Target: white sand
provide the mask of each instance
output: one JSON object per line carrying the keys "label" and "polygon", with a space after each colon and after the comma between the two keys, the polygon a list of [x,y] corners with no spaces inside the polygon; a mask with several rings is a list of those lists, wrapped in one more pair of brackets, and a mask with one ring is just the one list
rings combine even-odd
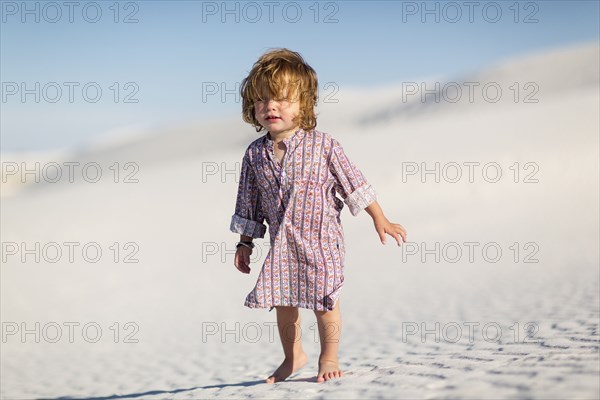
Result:
{"label": "white sand", "polygon": [[[236,174],[202,177],[202,171],[213,166],[234,168],[254,134],[238,120],[180,128],[125,144],[57,157],[57,161],[99,162],[107,175],[112,162],[138,162],[137,184],[110,182],[12,185],[9,195],[3,190],[1,221],[2,242],[28,243],[97,242],[104,252],[99,263],[85,262],[78,249],[72,265],[65,254],[58,263],[8,256],[1,269],[2,332],[1,399],[49,398],[143,399],[226,398],[577,398],[599,398],[599,254],[598,165],[599,141],[598,44],[508,62],[503,66],[478,73],[490,82],[533,81],[540,77],[539,103],[456,104],[418,105],[426,110],[409,116],[391,104],[389,91],[383,104],[373,92],[363,95],[364,108],[354,94],[336,104],[320,104],[320,128],[333,134],[373,184],[388,218],[407,227],[410,242],[399,249],[390,236],[382,247],[366,212],[354,218],[345,210],[343,220],[347,240],[346,283],[341,296],[343,327],[340,358],[346,377],[322,384],[314,383],[319,349],[312,312],[302,309],[304,342],[310,363],[286,382],[270,385],[261,383],[283,360],[278,336],[269,337],[276,313],[243,307],[244,296],[251,290],[266,253],[268,238],[260,241],[250,277],[239,273],[233,265],[233,244],[238,238],[228,230],[237,188]],[[483,181],[478,168],[475,182],[422,182],[414,175],[402,181],[402,162],[426,162],[431,167],[435,163],[498,162],[504,175],[497,184]],[[511,164],[537,163],[539,183],[512,183]],[[440,261],[407,253],[424,243],[431,249],[437,241],[449,251]],[[119,242],[121,262],[129,252],[126,242],[136,242],[138,263],[113,262],[110,245]],[[81,331],[86,322],[99,325],[103,331],[98,343],[87,343]],[[494,242],[504,253],[497,263],[482,258],[481,247]],[[41,337],[37,344],[34,335],[7,334],[14,326],[34,331],[38,321]],[[469,262],[465,242],[478,242],[473,262]],[[464,251],[459,262],[448,262],[457,246]],[[538,328],[530,341],[525,338],[527,322]],[[421,339],[422,327],[433,331],[438,322],[440,338],[431,333]],[[56,325],[62,327],[62,338],[51,344]],[[391,111],[388,118],[374,117],[384,107]],[[522,262],[534,248],[536,263]],[[69,341],[69,322],[75,323],[73,343]],[[131,332],[138,343],[125,343],[125,336]],[[520,249],[518,262],[513,261],[515,241]],[[495,341],[495,326],[503,330]],[[463,334],[455,341],[457,325]],[[124,326],[132,321],[139,330]],[[420,329],[411,336],[406,329]],[[87,339],[96,335],[91,327]]]}

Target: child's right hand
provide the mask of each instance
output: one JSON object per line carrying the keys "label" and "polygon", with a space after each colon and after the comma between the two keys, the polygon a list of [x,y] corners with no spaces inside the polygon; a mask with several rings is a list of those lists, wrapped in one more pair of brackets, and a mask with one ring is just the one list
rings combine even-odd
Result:
{"label": "child's right hand", "polygon": [[234,264],[239,271],[243,273],[250,274],[250,269],[249,265],[250,263],[250,256],[253,250],[245,246],[240,246],[237,250],[234,259]]}

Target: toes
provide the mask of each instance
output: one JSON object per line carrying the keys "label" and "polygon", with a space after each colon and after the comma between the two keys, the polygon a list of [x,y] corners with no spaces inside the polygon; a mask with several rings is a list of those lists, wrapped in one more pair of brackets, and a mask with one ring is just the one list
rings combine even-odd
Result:
{"label": "toes", "polygon": [[341,371],[332,371],[325,373],[323,376],[326,381],[337,378],[341,377]]}
{"label": "toes", "polygon": [[321,382],[328,381],[332,379],[339,378],[343,376],[343,372],[341,370],[338,370],[334,371],[330,371],[322,373],[317,376],[317,382]]}
{"label": "toes", "polygon": [[339,378],[343,376],[343,372],[340,370],[335,370],[333,371],[329,371],[321,373],[318,374],[317,378],[317,382],[321,382],[328,381],[332,379]]}

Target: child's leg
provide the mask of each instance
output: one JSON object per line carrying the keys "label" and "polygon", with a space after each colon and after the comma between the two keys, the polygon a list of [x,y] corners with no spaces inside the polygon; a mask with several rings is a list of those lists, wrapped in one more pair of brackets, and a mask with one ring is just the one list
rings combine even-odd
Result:
{"label": "child's leg", "polygon": [[276,306],[278,329],[283,348],[285,359],[276,371],[266,379],[266,383],[274,383],[284,380],[294,372],[303,367],[307,363],[307,358],[302,348],[300,321],[300,315],[297,307]]}
{"label": "child's leg", "polygon": [[341,321],[340,300],[338,299],[334,308],[330,311],[315,311],[319,332],[321,347],[321,353],[319,359],[319,369],[317,381],[321,382],[335,378],[341,377],[344,373],[339,369],[338,362],[338,351],[339,341],[341,334]]}

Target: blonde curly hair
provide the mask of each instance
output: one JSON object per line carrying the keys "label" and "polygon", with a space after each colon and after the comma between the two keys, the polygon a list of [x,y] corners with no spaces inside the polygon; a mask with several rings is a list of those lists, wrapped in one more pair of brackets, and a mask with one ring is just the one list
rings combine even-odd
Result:
{"label": "blonde curly hair", "polygon": [[242,80],[240,90],[242,101],[242,116],[244,121],[254,126],[258,133],[264,129],[255,117],[254,103],[266,97],[277,99],[284,99],[300,102],[300,112],[295,122],[305,131],[310,131],[316,127],[317,121],[314,109],[317,103],[318,91],[318,82],[317,75],[313,68],[305,62],[300,54],[285,48],[277,48],[265,53],[256,61],[247,77]]}

